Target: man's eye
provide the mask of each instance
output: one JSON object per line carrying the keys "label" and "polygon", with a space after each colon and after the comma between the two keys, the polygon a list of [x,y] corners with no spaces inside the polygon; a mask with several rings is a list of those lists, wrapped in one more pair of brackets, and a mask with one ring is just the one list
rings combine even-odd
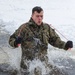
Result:
{"label": "man's eye", "polygon": [[38,17],[39,17],[39,15],[35,16]]}
{"label": "man's eye", "polygon": [[44,16],[39,16],[42,18]]}
{"label": "man's eye", "polygon": [[42,19],[43,15],[38,15],[35,17],[41,17]]}

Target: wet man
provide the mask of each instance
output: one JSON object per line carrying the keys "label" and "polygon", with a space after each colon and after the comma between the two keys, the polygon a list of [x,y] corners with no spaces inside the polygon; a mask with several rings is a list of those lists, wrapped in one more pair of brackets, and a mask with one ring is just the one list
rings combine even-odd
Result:
{"label": "wet man", "polygon": [[43,18],[43,14],[44,12],[42,8],[38,6],[34,7],[32,10],[32,14],[30,20],[26,23],[23,24],[10,36],[9,43],[12,47],[16,47],[15,48],[19,46],[19,44],[21,44],[22,52],[22,57],[21,64],[22,72],[26,72],[24,71],[27,70],[29,66],[25,63],[30,60],[31,60],[31,61],[35,59],[33,58],[37,58],[41,60],[42,61],[48,62],[47,59],[46,53],[47,54],[48,43],[55,47],[62,49],[68,50],[68,49],[73,47],[73,45],[72,41],[68,41],[66,42],[62,41],[58,35],[55,31],[55,30],[51,28],[49,24],[42,22]]}

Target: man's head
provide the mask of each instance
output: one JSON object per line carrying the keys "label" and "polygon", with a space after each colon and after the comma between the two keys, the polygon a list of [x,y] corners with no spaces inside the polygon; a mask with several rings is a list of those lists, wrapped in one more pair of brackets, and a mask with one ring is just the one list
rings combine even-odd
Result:
{"label": "man's head", "polygon": [[34,22],[38,25],[41,25],[43,18],[43,9],[40,7],[37,6],[33,8],[32,11],[32,18]]}

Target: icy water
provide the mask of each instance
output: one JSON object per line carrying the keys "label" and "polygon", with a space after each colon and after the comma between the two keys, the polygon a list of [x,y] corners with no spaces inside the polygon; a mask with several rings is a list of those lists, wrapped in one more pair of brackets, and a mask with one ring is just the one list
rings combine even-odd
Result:
{"label": "icy water", "polygon": [[[44,11],[44,20],[42,21],[48,22],[50,24],[65,36],[68,40],[72,40],[74,44],[74,48],[68,51],[61,50],[53,47],[50,45],[49,44],[48,55],[49,59],[49,63],[54,64],[52,65],[57,66],[60,72],[57,73],[55,72],[57,75],[62,75],[63,74],[65,75],[64,73],[68,74],[69,75],[75,75],[75,3],[74,5],[75,1],[73,0],[68,0],[70,1],[66,0],[56,0],[58,1],[54,0],[50,1],[45,0],[43,1],[25,0],[19,1],[21,0],[10,0],[12,1],[8,0],[0,0],[0,64],[1,64],[5,63],[9,65],[5,66],[3,67],[7,68],[10,64],[10,66],[12,66],[7,69],[10,71],[9,69],[11,68],[11,70],[15,69],[18,70],[20,69],[21,53],[21,48],[17,48],[15,49],[9,46],[8,41],[10,36],[22,23],[27,22],[30,18],[31,14],[31,10],[34,6],[38,5],[42,7],[43,7]],[[43,64],[42,65],[41,61],[37,60],[32,60],[34,61],[30,61],[30,66],[29,71],[33,73],[34,68],[38,66],[39,68],[41,65],[40,71],[42,71],[42,75],[46,75],[46,72],[50,71],[49,70],[45,68]],[[9,75],[7,71],[6,73],[5,70],[3,74],[3,72],[0,72],[1,73],[0,75]],[[64,37],[63,37],[57,32],[61,38],[62,40],[67,41]],[[61,74],[61,71],[63,73]]]}
{"label": "icy water", "polygon": [[[50,71],[47,69],[49,68],[45,68],[44,64],[38,59],[37,60],[35,59],[32,61],[30,61],[30,65],[29,70],[31,73],[30,75],[34,75],[34,68],[39,67],[39,68],[42,73],[42,75],[54,75],[52,74],[57,75],[75,75],[75,60],[70,57],[71,56],[73,55],[69,53],[71,52],[65,52],[67,51],[57,49],[52,47],[53,46],[49,46],[48,52],[49,62],[51,64],[54,66],[58,66],[57,67],[54,71],[49,73],[50,74],[45,74]],[[5,72],[0,72],[0,75],[11,75],[13,69],[19,70],[20,66],[21,55],[21,51],[20,48],[15,49],[9,46],[8,41],[10,36],[8,32],[3,30],[2,29],[1,27],[0,36],[0,64],[5,63],[10,64],[6,66],[3,66],[5,67],[1,69],[6,70],[6,72],[4,71]],[[17,58],[14,57],[15,55],[16,57]],[[9,70],[10,72],[7,71]],[[6,69],[7,67],[8,69]],[[16,75],[15,73],[14,75]]]}

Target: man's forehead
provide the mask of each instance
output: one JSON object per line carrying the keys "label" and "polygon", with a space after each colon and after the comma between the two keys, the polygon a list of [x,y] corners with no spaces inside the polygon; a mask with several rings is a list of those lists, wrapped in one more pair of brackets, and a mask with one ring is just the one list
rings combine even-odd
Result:
{"label": "man's forehead", "polygon": [[43,16],[43,11],[42,11],[39,13],[36,11],[32,14],[42,14]]}

